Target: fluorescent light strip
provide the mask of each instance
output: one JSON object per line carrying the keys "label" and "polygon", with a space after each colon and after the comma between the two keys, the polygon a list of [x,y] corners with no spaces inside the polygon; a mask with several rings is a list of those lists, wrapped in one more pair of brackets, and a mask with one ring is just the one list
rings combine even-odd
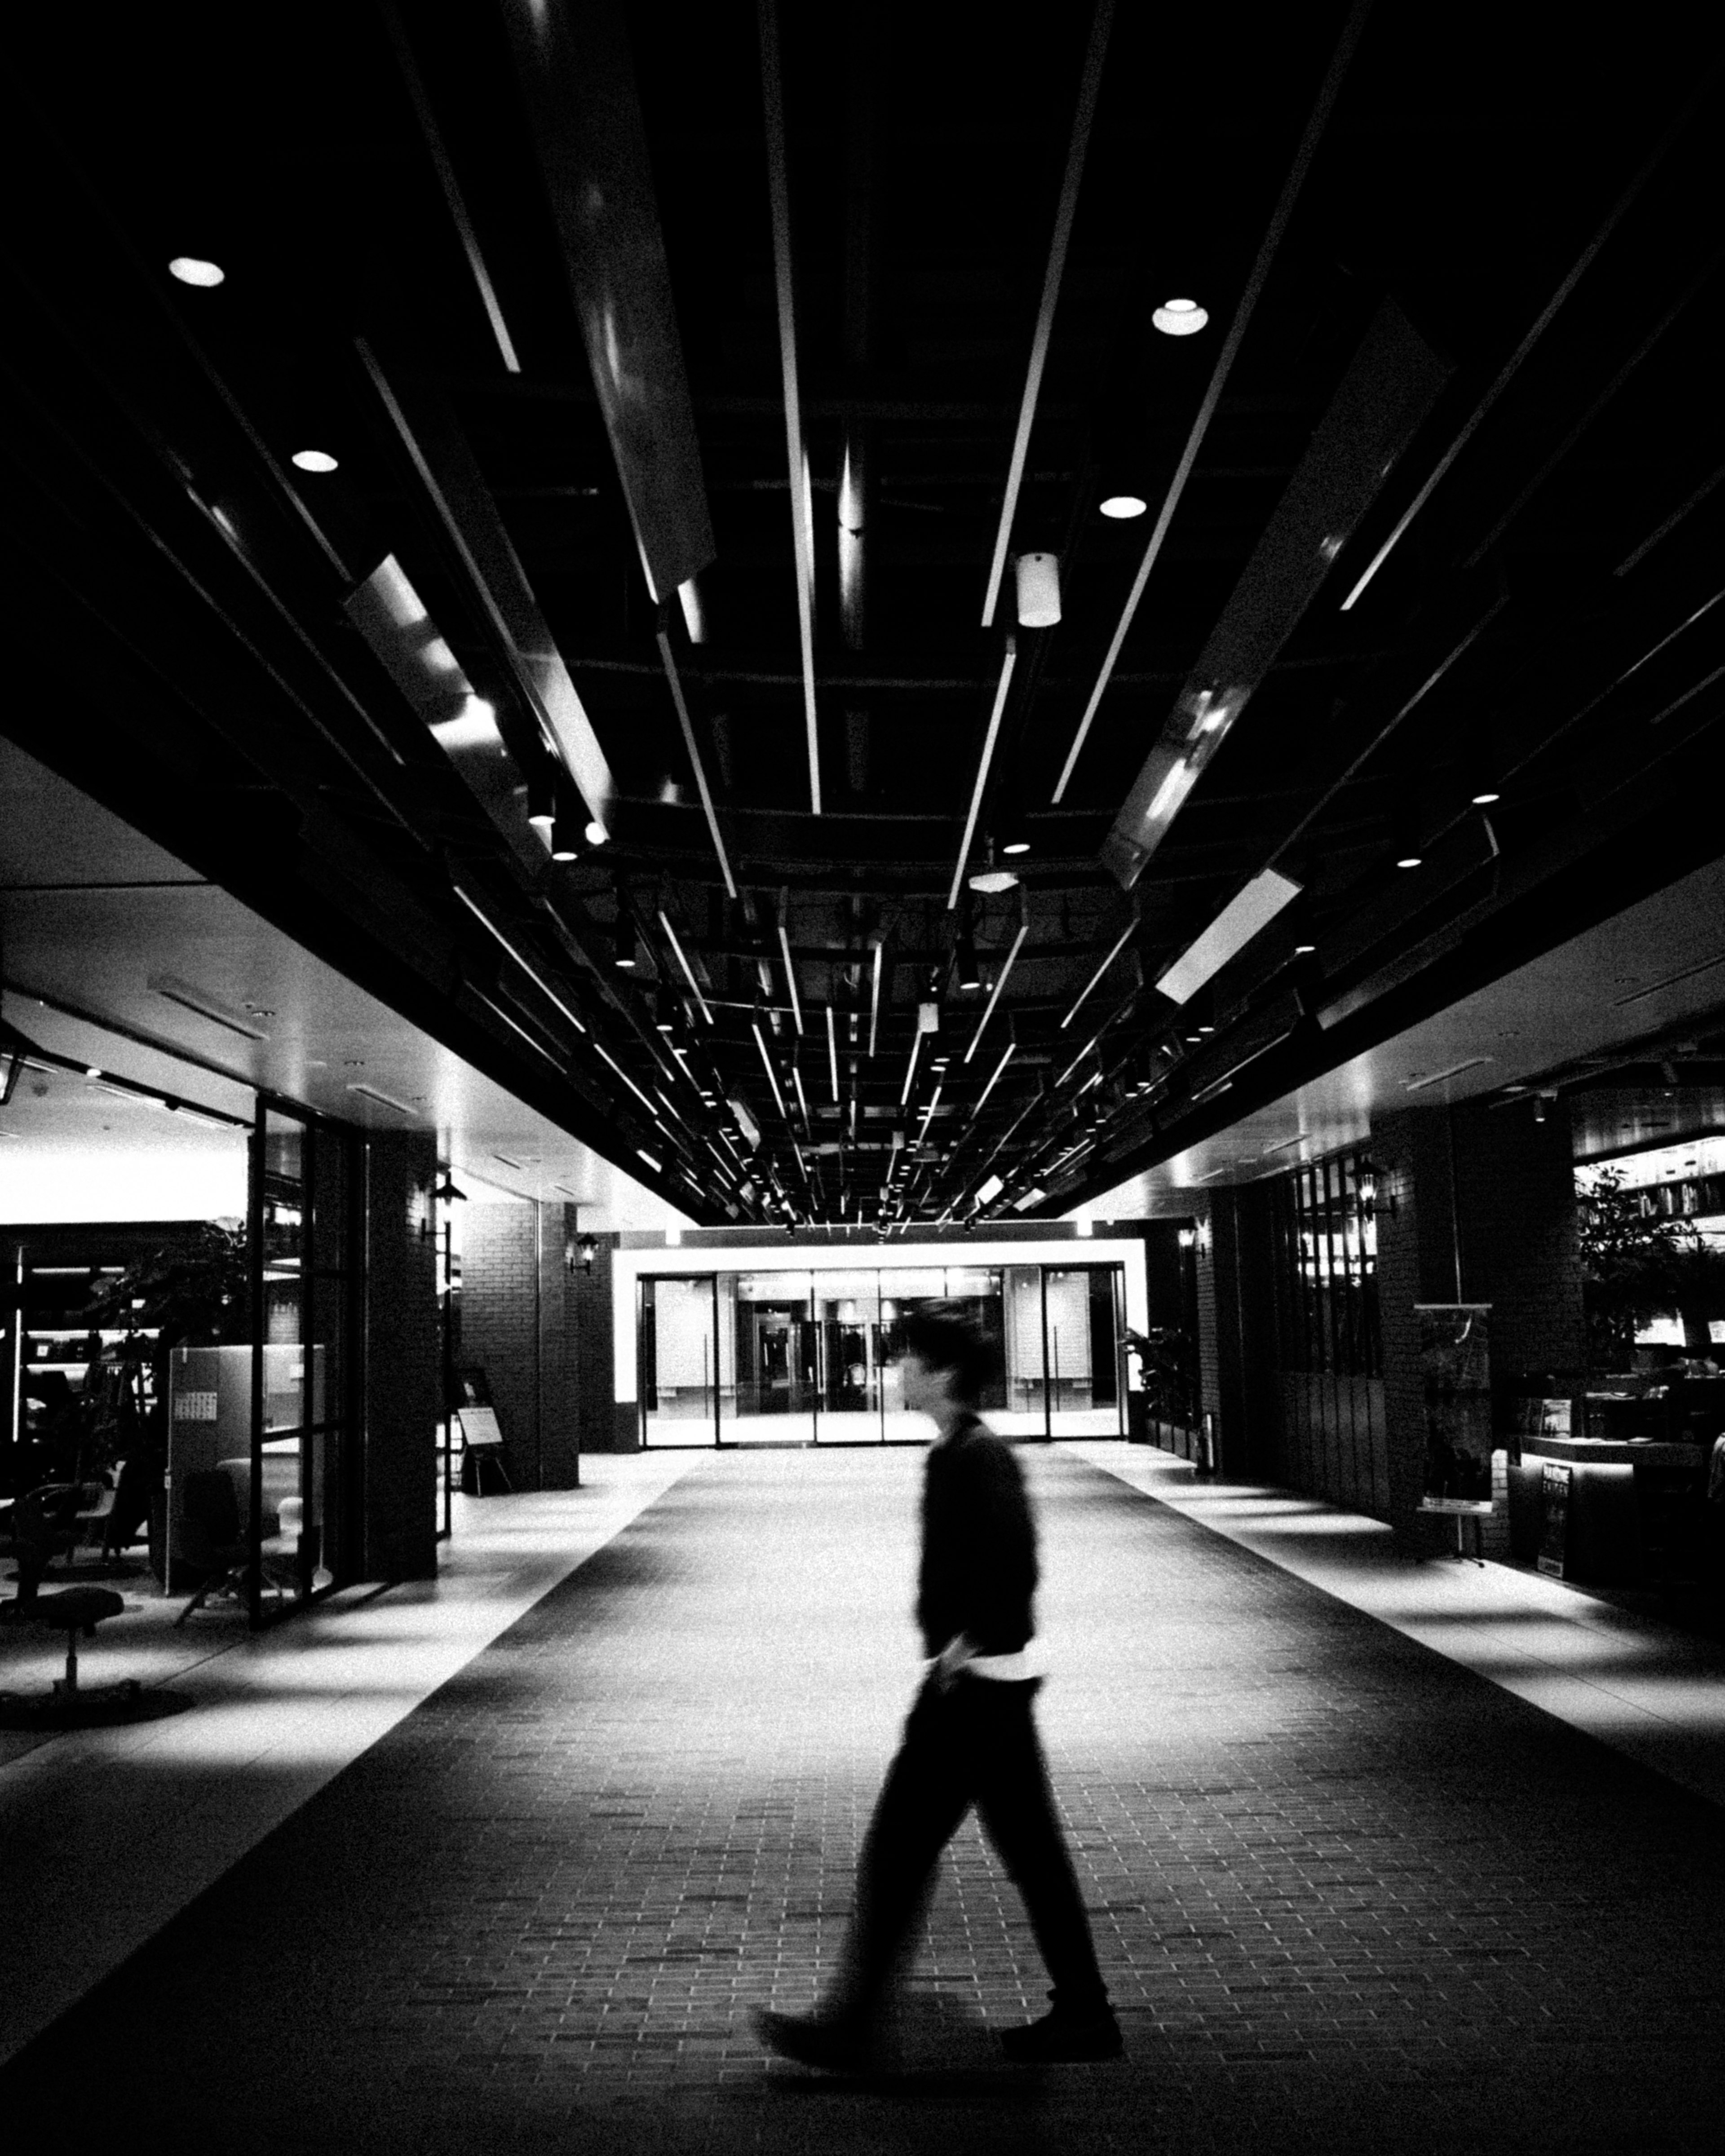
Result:
{"label": "fluorescent light strip", "polygon": [[1086,1056],[1096,1048],[1101,1036],[1100,1030],[1078,1052],[1055,1082],[1055,1090],[1058,1092],[1075,1073]]}
{"label": "fluorescent light strip", "polygon": [[360,1096],[409,1118],[418,1119],[420,1112],[415,1106],[389,1096],[363,1082],[352,1082],[348,1084],[346,1090],[350,1093]]}
{"label": "fluorescent light strip", "polygon": [[839,1070],[836,1048],[836,1031],[834,1009],[829,1002],[825,1008],[825,1014],[830,1081],[834,1105],[838,1107],[841,1103]]}
{"label": "fluorescent light strip", "polygon": [[1301,886],[1268,867],[1247,884],[1155,983],[1158,990],[1182,1006],[1300,894]]}
{"label": "fluorescent light strip", "polygon": [[637,1096],[655,1120],[659,1120],[659,1112],[647,1096],[601,1043],[595,1041],[593,1045],[598,1053]]}
{"label": "fluorescent light strip", "polygon": [[1496,1058],[1487,1054],[1466,1059],[1435,1072],[1421,1075],[1403,1081],[1403,1090],[1410,1092],[1421,1090],[1495,1061]]}
{"label": "fluorescent light strip", "polygon": [[992,626],[1004,574],[1076,205],[1112,19],[1112,0],[1099,0],[1093,16],[1038,314],[982,617],[983,628]]}
{"label": "fluorescent light strip", "polygon": [[922,1040],[923,1036],[920,1030],[914,1037],[901,1096],[901,1108],[906,1104],[914,1079]]}
{"label": "fluorescent light strip", "polygon": [[924,1111],[917,1134],[916,1143],[921,1144],[940,1101],[943,1089],[943,1082],[937,1085]]}
{"label": "fluorescent light strip", "polygon": [[1016,1043],[1009,1043],[983,1088],[972,1111],[973,1124],[979,1116],[983,1106],[1016,1050]]}
{"label": "fluorescent light strip", "polygon": [[995,1009],[1008,978],[1028,934],[1029,921],[1026,911],[989,998],[963,1059],[966,1063],[971,1060]]}
{"label": "fluorescent light strip", "polygon": [[793,1061],[792,1065],[792,1074],[794,1089],[805,1127],[805,1131],[812,1140],[812,1120],[798,1065]]}
{"label": "fluorescent light strip", "polygon": [[877,937],[874,946],[872,977],[869,1056],[871,1060],[875,1053],[883,968],[883,942]]}
{"label": "fluorescent light strip", "polygon": [[1003,665],[979,763],[947,902],[948,911],[956,908],[1016,661],[1017,650],[1015,636],[1008,634]]}
{"label": "fluorescent light strip", "polygon": [[686,751],[691,762],[711,837],[728,895],[734,899],[738,896],[702,761],[696,740],[680,680],[667,634],[662,626],[657,630],[655,639],[673,697]]}
{"label": "fluorescent light strip", "polygon": [[1666,989],[1725,963],[1725,952],[1689,966],[1614,1000],[1613,1008],[1620,1008],[1647,999]]}
{"label": "fluorescent light strip", "polygon": [[1069,1026],[1087,998],[1103,978],[1139,925],[1138,906],[1134,902],[1131,918],[1060,1023],[1060,1029],[1064,1030]]}
{"label": "fluorescent light strip", "polygon": [[712,1012],[694,973],[687,955],[665,911],[662,907],[658,910],[658,917],[686,978],[706,1023],[711,1027],[715,1022]]}
{"label": "fluorescent light strip", "polygon": [[777,0],[757,0],[777,305],[784,402],[788,466],[793,527],[811,808],[817,816],[822,813],[814,646],[814,540],[808,455],[800,408],[796,344],[787,154]]}
{"label": "fluorescent light strip", "polygon": [[778,933],[796,1032],[801,1037],[805,1030],[796,975],[788,937],[785,917],[785,896],[782,894],[778,924]]}
{"label": "fluorescent light strip", "polygon": [[523,957],[512,942],[496,928],[482,908],[458,885],[451,885],[455,896],[553,1005],[583,1035],[589,1031],[586,1024],[549,986],[531,963]]}
{"label": "fluorescent light strip", "polygon": [[1355,0],[1276,206],[1163,502],[1051,799],[1056,805],[1062,800],[1191,475],[1322,134],[1371,8],[1371,0]]}
{"label": "fluorescent light strip", "polygon": [[1290,1137],[1272,1143],[1262,1148],[1259,1158],[1264,1158],[1305,1142],[1309,1134],[1301,1132]]}
{"label": "fluorescent light strip", "polygon": [[788,1122],[788,1116],[782,1091],[758,1023],[752,1021],[752,1029],[773,1096],[782,1117]]}
{"label": "fluorescent light strip", "polygon": [[187,982],[170,974],[157,974],[149,978],[147,987],[165,998],[235,1034],[255,1042],[266,1042],[270,1035],[244,1017]]}

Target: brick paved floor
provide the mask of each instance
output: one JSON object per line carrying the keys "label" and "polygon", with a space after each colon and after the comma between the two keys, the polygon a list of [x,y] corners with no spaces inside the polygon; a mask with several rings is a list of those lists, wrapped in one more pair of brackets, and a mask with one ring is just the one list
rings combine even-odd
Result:
{"label": "brick paved floor", "polygon": [[752,2150],[1080,2152],[1092,2149],[1532,2151],[1622,2156],[1725,2147],[1725,1856],[1720,1811],[1068,1455],[1027,1453],[1045,1522],[1044,1630],[1055,1659],[1042,1723],[1131,2056],[1124,2064],[1028,2075],[995,2066],[987,2031],[1037,2008],[1043,1981],[1019,1907],[973,1829],[953,1847],[919,1969],[907,2076],[885,2089],[824,2083],[762,2060],[747,2030],[750,2005],[810,2001],[840,1939],[856,1845],[916,1674],[909,1604],[918,1454],[855,1452],[716,1455],[696,1469],[0,2072],[0,2121],[31,2123],[30,2148],[150,2140],[259,2151]]}

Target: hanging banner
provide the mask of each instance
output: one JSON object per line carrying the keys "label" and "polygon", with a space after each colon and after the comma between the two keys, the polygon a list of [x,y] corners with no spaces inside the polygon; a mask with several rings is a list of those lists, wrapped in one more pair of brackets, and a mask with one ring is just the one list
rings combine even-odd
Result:
{"label": "hanging banner", "polygon": [[1420,1355],[1426,1437],[1425,1505],[1430,1507],[1490,1507],[1492,1501],[1492,1455],[1495,1445],[1489,1363],[1489,1304],[1415,1305],[1421,1330]]}

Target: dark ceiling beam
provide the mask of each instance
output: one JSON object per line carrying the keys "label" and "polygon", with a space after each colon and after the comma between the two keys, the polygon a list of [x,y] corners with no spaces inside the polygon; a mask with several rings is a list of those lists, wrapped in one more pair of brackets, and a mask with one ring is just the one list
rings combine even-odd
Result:
{"label": "dark ceiling beam", "polygon": [[981,624],[985,629],[993,626],[1028,455],[1112,23],[1113,0],[1096,0],[1080,81],[1067,154],[1011,452],[1000,516],[983,599]]}
{"label": "dark ceiling beam", "polygon": [[814,538],[809,457],[799,398],[788,161],[778,18],[776,0],[757,0],[779,345],[811,812],[819,816],[823,808],[814,659]]}
{"label": "dark ceiling beam", "polygon": [[396,61],[465,259],[505,367],[511,376],[521,373],[521,363],[431,101],[394,0],[377,0],[395,56]]}
{"label": "dark ceiling beam", "polygon": [[616,789],[609,765],[475,459],[447,406],[422,389],[408,408],[369,346],[357,339],[358,357],[397,444],[416,475],[446,544],[464,572],[470,598],[490,630],[496,654],[542,733],[546,750],[566,769],[593,819],[604,824]]}
{"label": "dark ceiling beam", "polygon": [[715,543],[634,73],[620,15],[612,0],[501,0],[535,148],[561,244],[563,266],[650,594],[655,604],[667,602],[715,558]]}
{"label": "dark ceiling beam", "polygon": [[1310,442],[1117,816],[1102,858],[1124,887],[1131,888],[1164,841],[1193,785],[1224,742],[1314,599],[1332,567],[1446,385],[1453,370],[1428,346],[1393,300],[1378,309]]}
{"label": "dark ceiling beam", "polygon": [[1056,805],[1064,796],[1197,460],[1317,149],[1371,9],[1372,0],[1356,0],[1336,47],[1197,412],[1053,793]]}
{"label": "dark ceiling beam", "polygon": [[1625,218],[1677,140],[1702,110],[1713,105],[1722,64],[1717,60],[1702,74],[1699,87],[1662,134],[1507,361],[1341,603],[1342,612],[1351,611],[1445,477]]}

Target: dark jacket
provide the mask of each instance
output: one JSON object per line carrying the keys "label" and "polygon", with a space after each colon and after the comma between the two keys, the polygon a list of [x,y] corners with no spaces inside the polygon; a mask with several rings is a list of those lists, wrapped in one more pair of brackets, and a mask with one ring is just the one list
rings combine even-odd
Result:
{"label": "dark jacket", "polygon": [[922,1516],[922,1546],[916,1616],[928,1655],[936,1656],[960,1631],[966,1634],[981,1655],[1009,1654],[1021,1650],[1033,1635],[1032,1601],[1038,1578],[1035,1530],[1020,1469],[1010,1448],[973,1416],[931,1449],[926,1465]]}

